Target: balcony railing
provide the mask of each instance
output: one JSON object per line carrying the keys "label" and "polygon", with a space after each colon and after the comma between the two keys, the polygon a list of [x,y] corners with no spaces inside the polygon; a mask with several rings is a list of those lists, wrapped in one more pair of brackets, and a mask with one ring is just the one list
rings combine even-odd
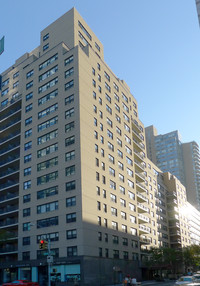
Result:
{"label": "balcony railing", "polygon": [[4,227],[16,224],[18,223],[18,219],[11,219],[4,221],[0,221],[0,227]]}
{"label": "balcony railing", "polygon": [[15,160],[19,159],[20,155],[18,154],[14,156],[8,156],[6,160],[0,160],[0,166],[2,166]]}
{"label": "balcony railing", "polygon": [[18,170],[19,172],[19,168],[8,168],[8,170],[4,172],[0,173],[0,178],[10,175],[17,172]]}
{"label": "balcony railing", "polygon": [[149,208],[138,202],[137,205],[138,207],[142,209],[146,212],[149,213]]}
{"label": "balcony railing", "polygon": [[151,220],[149,218],[141,214],[138,214],[138,218],[146,222],[149,222]]}
{"label": "balcony railing", "polygon": [[18,193],[12,193],[2,196],[0,196],[0,203],[2,203],[2,202],[16,198],[18,198],[19,194],[18,196]]}
{"label": "balcony railing", "polygon": [[12,138],[20,134],[20,131],[18,130],[10,134],[2,139],[0,139],[0,144],[1,144],[10,139],[11,138]]}
{"label": "balcony railing", "polygon": [[2,155],[4,153],[8,152],[13,149],[18,147],[21,145],[18,143],[14,143],[16,144],[8,144],[8,146],[7,147],[0,150],[0,155]]}
{"label": "balcony railing", "polygon": [[12,121],[11,121],[5,125],[1,126],[0,127],[0,132],[4,131],[6,129],[9,127],[13,126],[15,124],[21,120],[21,118],[18,118],[16,119]]}
{"label": "balcony railing", "polygon": [[17,252],[18,250],[17,246],[8,246],[10,247],[0,248],[0,252],[2,255],[2,253]]}
{"label": "balcony railing", "polygon": [[18,210],[19,210],[18,206],[7,206],[6,208],[0,209],[0,215],[10,212],[12,212]]}
{"label": "balcony railing", "polygon": [[[6,105],[0,107],[0,111],[1,111],[6,108],[10,106],[12,104],[16,102],[21,99],[22,95],[21,94],[19,95],[14,98],[13,98],[9,101],[8,101]],[[11,115],[13,113],[12,111]],[[2,120],[1,118],[0,120]]]}
{"label": "balcony railing", "polygon": [[150,233],[151,229],[150,228],[143,225],[139,225],[139,230],[144,231]]}
{"label": "balcony railing", "polygon": [[8,188],[14,185],[19,184],[19,181],[14,181],[8,180],[8,182],[3,184],[0,184],[0,190],[7,188]]}

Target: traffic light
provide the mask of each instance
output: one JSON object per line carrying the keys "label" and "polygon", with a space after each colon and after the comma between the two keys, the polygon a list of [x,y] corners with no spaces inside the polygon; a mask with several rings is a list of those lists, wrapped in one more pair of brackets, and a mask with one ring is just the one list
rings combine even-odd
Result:
{"label": "traffic light", "polygon": [[39,249],[47,249],[47,241],[43,240],[40,240],[39,245]]}

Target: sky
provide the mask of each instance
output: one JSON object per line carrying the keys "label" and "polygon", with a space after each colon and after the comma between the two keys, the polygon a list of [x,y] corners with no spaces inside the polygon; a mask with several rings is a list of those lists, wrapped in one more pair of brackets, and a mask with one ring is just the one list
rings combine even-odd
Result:
{"label": "sky", "polygon": [[7,0],[0,0],[1,5],[0,26],[0,38],[5,35],[5,51],[0,57],[0,74],[16,62],[14,61],[25,53],[30,52],[39,45],[41,31],[74,6],[102,43],[104,47],[104,59],[115,75],[127,83],[131,92],[138,102],[139,117],[145,126],[154,125],[160,135],[176,130],[180,131],[182,143],[196,141],[200,146],[200,31],[196,9],[195,0],[102,0],[98,1],[90,0]]}

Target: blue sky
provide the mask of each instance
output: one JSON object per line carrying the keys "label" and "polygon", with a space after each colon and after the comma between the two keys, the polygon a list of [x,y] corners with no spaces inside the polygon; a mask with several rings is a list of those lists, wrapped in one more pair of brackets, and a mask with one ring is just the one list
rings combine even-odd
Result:
{"label": "blue sky", "polygon": [[0,32],[0,38],[5,34],[5,51],[0,57],[0,73],[13,64],[15,60],[26,52],[30,52],[39,45],[40,31],[74,6],[98,37],[104,46],[104,53],[105,61],[118,78],[124,79],[129,86],[133,95],[138,100],[139,117],[145,126],[154,125],[160,135],[178,129],[182,137],[182,142],[196,141],[200,145],[200,32],[196,9],[195,0],[102,0],[98,1],[90,0],[12,0],[1,1]]}

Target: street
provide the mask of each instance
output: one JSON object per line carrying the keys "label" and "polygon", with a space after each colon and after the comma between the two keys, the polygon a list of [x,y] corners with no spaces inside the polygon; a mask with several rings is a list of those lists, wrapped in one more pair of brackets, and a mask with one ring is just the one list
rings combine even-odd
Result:
{"label": "street", "polygon": [[158,286],[174,286],[176,281],[172,280],[174,281],[169,281],[171,280],[163,282],[149,281],[145,281],[140,284],[143,286],[155,286],[153,285]]}

